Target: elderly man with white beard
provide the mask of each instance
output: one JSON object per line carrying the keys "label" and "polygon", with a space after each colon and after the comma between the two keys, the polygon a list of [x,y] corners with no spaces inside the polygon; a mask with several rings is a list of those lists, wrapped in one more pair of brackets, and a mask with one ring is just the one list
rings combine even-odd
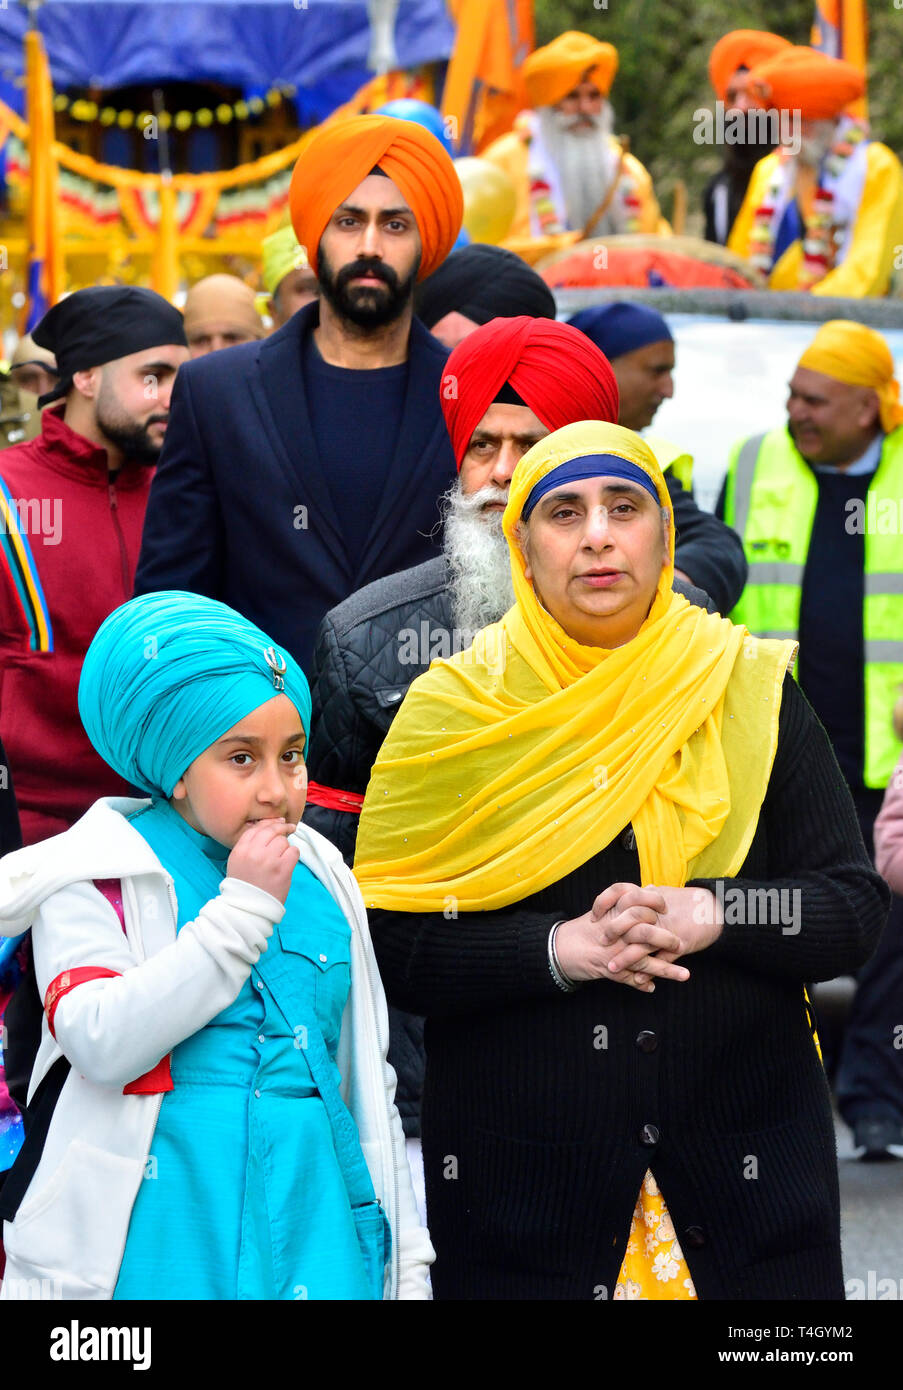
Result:
{"label": "elderly man with white beard", "polygon": [[770,289],[807,291],[817,295],[859,297],[887,295],[903,234],[903,165],[887,146],[870,138],[867,124],[848,115],[849,105],[864,94],[865,76],[852,64],[804,47],[789,47],[750,68],[746,81],[747,94],[762,108],[791,118],[795,141],[766,156],[754,167],[745,198],[727,241],[728,249],[746,257],[767,275]]}
{"label": "elderly man with white beard", "polygon": [[[604,354],[579,330],[551,319],[523,317],[494,319],[466,336],[448,358],[440,389],[441,403],[460,476],[444,499],[443,556],[366,586],[328,612],[319,629],[314,656],[312,737],[307,757],[309,780],[304,822],[328,837],[352,863],[359,815],[373,763],[410,684],[436,659],[468,648],[476,631],[498,620],[514,602],[509,553],[501,522],[511,476],[520,457],[550,431],[581,419],[618,420],[618,383]],[[419,1110],[423,1071],[422,1020],[390,1008],[390,1060],[398,1075],[396,1099],[406,1134],[417,1189],[419,1160],[410,1150],[419,1148]],[[676,580],[674,587],[698,604],[714,609],[703,591]]]}
{"label": "elderly man with white beard", "polygon": [[517,189],[517,209],[509,235],[542,236],[577,230],[585,236],[631,233],[671,233],[668,224],[661,216],[648,171],[627,149],[627,142],[614,136],[614,113],[607,98],[618,67],[618,51],[610,44],[576,31],[568,31],[527,57],[522,69],[527,94],[533,109],[519,113],[513,129],[480,153],[507,173]]}

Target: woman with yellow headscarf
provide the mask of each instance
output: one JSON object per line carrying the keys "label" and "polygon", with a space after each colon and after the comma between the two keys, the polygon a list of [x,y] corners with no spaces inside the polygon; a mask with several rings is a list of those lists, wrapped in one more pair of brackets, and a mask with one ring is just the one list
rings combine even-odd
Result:
{"label": "woman with yellow headscarf", "polygon": [[760,640],[672,592],[674,526],[666,486],[653,455],[638,436],[618,426],[583,421],[551,434],[525,454],[513,476],[503,523],[511,553],[516,605],[465,653],[434,665],[412,685],[375,765],[361,819],[355,863],[390,1001],[427,1017],[423,1137],[429,1223],[438,1255],[433,1284],[439,1298],[843,1298],[837,1183],[829,1095],[807,1015],[803,982],[854,970],[872,950],[884,919],[887,895],[864,854],[852,806],[822,730],[789,675],[795,644]]}

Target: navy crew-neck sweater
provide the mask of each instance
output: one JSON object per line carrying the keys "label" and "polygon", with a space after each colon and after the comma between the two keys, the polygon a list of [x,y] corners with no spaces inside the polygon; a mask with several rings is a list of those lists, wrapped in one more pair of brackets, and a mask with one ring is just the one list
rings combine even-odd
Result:
{"label": "navy crew-neck sweater", "polygon": [[310,333],[303,348],[303,370],[308,389],[308,404],[314,437],[334,507],[340,518],[352,562],[363,553],[394,456],[403,413],[408,377],[408,362],[389,367],[361,370],[336,367],[323,360]]}
{"label": "navy crew-neck sweater", "polygon": [[856,474],[815,471],[819,494],[803,581],[799,626],[799,683],[829,735],[842,771],[850,787],[862,788],[864,772],[864,660],[863,611],[865,547],[864,535],[847,528],[849,516],[848,502],[855,498],[864,501],[874,473]]}

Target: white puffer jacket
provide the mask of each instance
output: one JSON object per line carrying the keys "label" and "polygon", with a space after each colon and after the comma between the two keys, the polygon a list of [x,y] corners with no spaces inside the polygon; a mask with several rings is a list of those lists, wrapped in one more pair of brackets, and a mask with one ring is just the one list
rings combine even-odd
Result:
{"label": "white puffer jacket", "polygon": [[[58,1002],[52,1037],[46,1022],[29,1089],[29,1099],[53,1063],[64,1054],[72,1064],[55,1109],[42,1156],[14,1221],[2,1226],[7,1262],[0,1298],[59,1297],[66,1299],[111,1299],[117,1280],[133,1205],[146,1166],[162,1095],[123,1094],[123,1087],[151,1069],[180,1042],[213,1019],[235,999],[285,910],[273,896],[241,880],[225,879],[218,896],[176,934],[177,914],[173,880],[126,816],[148,802],[105,797],[65,833],[6,856],[0,863],[0,935],[17,935],[31,926],[37,983],[43,999],[49,984],[67,969],[97,965],[120,973],[79,984]],[[387,1270],[384,1298],[423,1299],[429,1297],[428,1266],[435,1254],[417,1214],[400,1122],[394,1102],[395,1076],[387,1061],[388,1015],[360,892],[338,849],[302,823],[290,837],[302,860],[333,896],[351,925],[351,985],[337,1055],[344,1099],[355,1120],[374,1188],[392,1228],[392,1255]],[[126,933],[114,910],[92,881],[121,879]]]}

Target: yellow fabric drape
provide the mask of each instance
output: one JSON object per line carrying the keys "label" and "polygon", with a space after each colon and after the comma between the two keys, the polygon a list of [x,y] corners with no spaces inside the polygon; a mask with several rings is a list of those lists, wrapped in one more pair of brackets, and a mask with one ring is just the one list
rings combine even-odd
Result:
{"label": "yellow fabric drape", "polygon": [[[503,523],[510,547],[516,604],[499,623],[481,631],[469,651],[434,665],[412,685],[374,766],[360,821],[355,869],[367,906],[409,911],[485,910],[508,905],[568,876],[632,822],[636,835],[642,882],[682,886],[690,876],[736,875],[752,839],[774,756],[781,685],[796,644],[752,640],[745,629],[695,607],[672,590],[674,531],[668,492],[655,457],[638,435],[615,425],[581,421],[547,437],[522,457],[514,473]],[[569,459],[612,453],[641,467],[654,481],[660,505],[668,511],[668,554],[648,616],[631,642],[610,650],[582,645],[569,637],[534,597],[515,531],[525,501],[537,481]]]}
{"label": "yellow fabric drape", "polygon": [[[812,294],[851,297],[875,297],[887,294],[893,270],[896,250],[903,242],[903,167],[891,150],[878,141],[868,144],[865,183],[853,230],[852,242],[844,260],[812,287]],[[728,248],[745,258],[751,254],[750,234],[753,228],[756,211],[764,201],[774,175],[779,155],[774,152],[757,162],[742,206],[729,235]],[[803,245],[798,239],[788,247],[772,269],[768,284],[773,290],[796,290],[803,264]]]}

